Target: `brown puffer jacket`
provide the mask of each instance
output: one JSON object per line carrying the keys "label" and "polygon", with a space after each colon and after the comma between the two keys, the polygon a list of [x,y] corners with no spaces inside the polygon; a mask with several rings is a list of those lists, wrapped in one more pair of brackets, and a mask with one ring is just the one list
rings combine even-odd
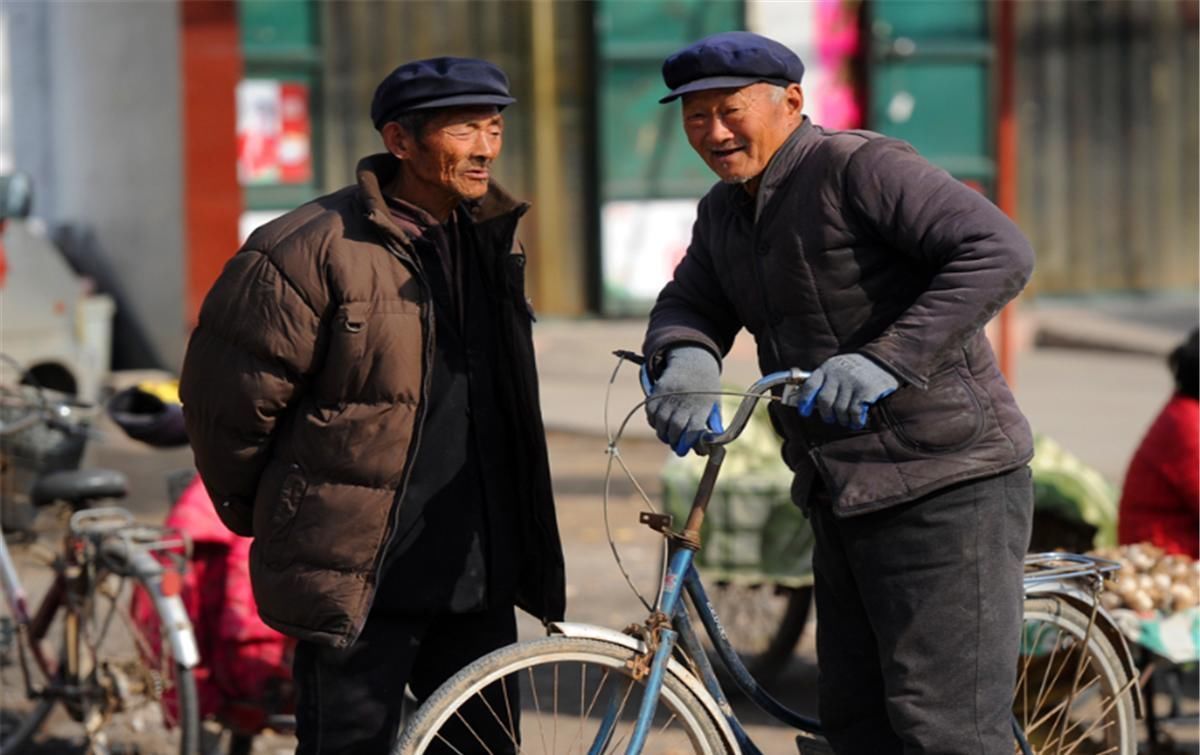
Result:
{"label": "brown puffer jacket", "polygon": [[691,245],[652,311],[644,351],[653,363],[674,345],[691,341],[725,355],[742,326],[754,335],[763,373],[796,367],[812,369],[834,354],[861,351],[899,377],[902,386],[871,410],[866,428],[853,430],[823,423],[817,413],[803,419],[794,408],[772,403],[769,414],[785,440],[782,456],[796,474],[794,494],[802,502],[815,475],[820,475],[839,515],[861,514],[911,500],[956,482],[996,474],[1026,464],[1033,453],[1031,432],[995,362],[982,328],[1024,286],[1032,271],[1034,253],[1016,225],[985,198],[919,156],[908,144],[869,132],[827,132],[805,119],[770,160],[755,198],[736,185],[718,184],[700,202]]}
{"label": "brown puffer jacket", "polygon": [[[392,220],[381,192],[399,163],[384,153],[361,161],[355,185],[315,200],[256,230],[228,264],[207,296],[188,347],[181,378],[181,396],[197,467],[225,525],[241,535],[254,535],[250,573],[262,618],[278,630],[305,639],[346,647],[358,636],[373,598],[381,563],[402,502],[411,460],[419,443],[433,341],[431,297],[409,240]],[[524,257],[515,244],[516,223],[528,208],[494,184],[471,213],[500,336],[503,364],[494,365],[517,460],[512,472],[519,502],[524,554],[517,604],[544,621],[561,619],[565,607],[563,561],[554,512],[531,334],[531,312],[524,294]]]}

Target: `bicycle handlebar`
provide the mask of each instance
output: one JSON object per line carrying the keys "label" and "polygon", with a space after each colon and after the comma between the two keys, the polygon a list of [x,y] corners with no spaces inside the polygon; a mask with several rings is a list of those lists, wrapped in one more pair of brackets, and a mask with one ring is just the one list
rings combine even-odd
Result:
{"label": "bicycle handlebar", "polygon": [[[748,388],[732,419],[724,431],[718,434],[707,433],[703,438],[703,443],[708,446],[720,446],[728,444],[740,436],[760,399],[774,388],[782,385],[789,386],[798,386],[810,377],[811,372],[797,368],[771,373],[760,378]],[[642,364],[639,371],[639,379],[644,395],[649,398],[653,391],[653,384],[650,379],[647,366]],[[784,401],[788,396],[785,390]]]}
{"label": "bicycle handlebar", "polygon": [[0,383],[0,437],[14,435],[40,425],[68,434],[80,433],[88,424],[86,417],[97,410],[95,405],[43,388],[17,361],[0,352],[0,362],[9,366],[15,374],[16,379],[11,383]]}

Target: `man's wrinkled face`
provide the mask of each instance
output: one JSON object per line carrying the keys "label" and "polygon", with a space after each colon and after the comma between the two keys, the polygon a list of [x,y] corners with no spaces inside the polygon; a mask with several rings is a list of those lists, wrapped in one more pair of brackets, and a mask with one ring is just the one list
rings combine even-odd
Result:
{"label": "man's wrinkled face", "polygon": [[413,178],[429,188],[450,198],[469,200],[482,198],[487,191],[492,163],[500,153],[504,127],[503,118],[496,107],[449,108],[436,114],[423,130],[420,139],[404,138],[405,148],[403,158]]}
{"label": "man's wrinkled face", "polygon": [[[682,98],[682,114],[684,127],[689,143],[711,169],[723,182],[745,184],[754,181],[763,171],[773,155],[800,122],[802,116],[803,96],[799,85],[793,84],[785,88],[761,82],[739,88],[707,90],[685,94]],[[748,188],[756,189],[756,182]]]}

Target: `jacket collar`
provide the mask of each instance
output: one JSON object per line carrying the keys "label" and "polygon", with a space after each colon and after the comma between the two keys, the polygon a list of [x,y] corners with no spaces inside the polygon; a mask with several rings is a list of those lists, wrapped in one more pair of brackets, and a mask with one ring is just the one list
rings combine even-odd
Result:
{"label": "jacket collar", "polygon": [[[358,191],[368,219],[407,247],[411,245],[412,239],[397,225],[389,212],[382,188],[390,182],[401,163],[393,156],[387,153],[379,153],[360,159],[356,169]],[[479,224],[505,216],[513,216],[514,221],[526,212],[530,205],[515,198],[494,181],[490,181],[488,191],[480,200],[464,203],[465,208],[472,221]]]}
{"label": "jacket collar", "polygon": [[788,137],[771,158],[764,170],[756,196],[755,217],[756,222],[760,218],[768,204],[782,186],[819,140],[819,131],[807,116],[803,116],[802,122]]}

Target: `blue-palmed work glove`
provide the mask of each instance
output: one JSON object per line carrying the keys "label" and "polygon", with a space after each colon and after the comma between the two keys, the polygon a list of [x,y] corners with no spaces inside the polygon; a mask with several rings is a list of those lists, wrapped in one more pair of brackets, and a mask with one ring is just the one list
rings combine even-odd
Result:
{"label": "blue-palmed work glove", "polygon": [[851,429],[860,429],[865,426],[869,410],[875,403],[895,391],[899,386],[897,378],[869,358],[859,354],[852,353],[833,356],[819,366],[801,387],[797,397],[798,412],[808,418],[815,408],[826,423],[835,423]]}
{"label": "blue-palmed work glove", "polygon": [[693,346],[681,346],[670,350],[665,357],[666,365],[646,401],[646,410],[649,423],[655,430],[659,439],[668,444],[678,456],[685,456],[707,432],[723,433],[717,396],[720,389],[720,367],[718,361],[707,349]]}

